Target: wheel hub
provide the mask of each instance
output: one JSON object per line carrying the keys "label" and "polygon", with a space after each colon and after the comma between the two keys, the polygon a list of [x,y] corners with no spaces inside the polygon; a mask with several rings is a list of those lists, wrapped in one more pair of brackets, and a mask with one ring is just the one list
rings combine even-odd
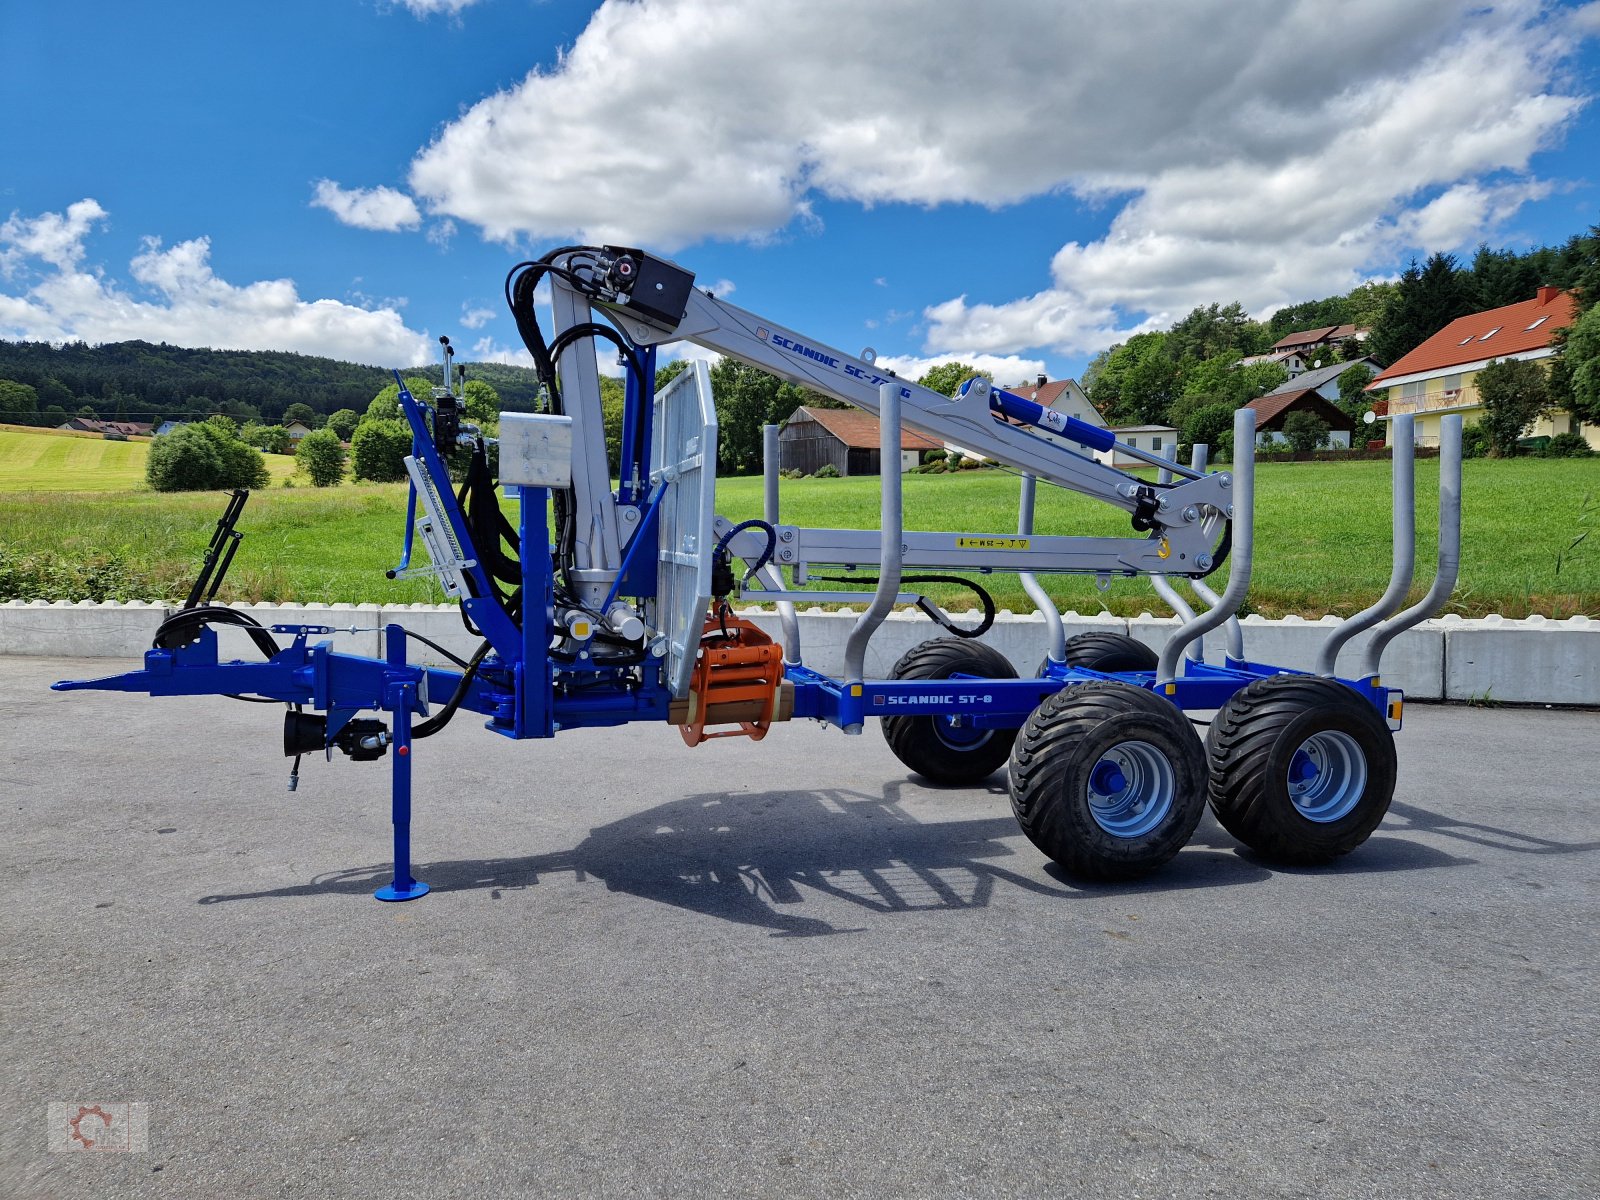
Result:
{"label": "wheel hub", "polygon": [[1127,741],[1106,751],[1090,770],[1087,788],[1090,814],[1101,829],[1116,837],[1135,838],[1147,834],[1161,823],[1172,809],[1176,790],[1176,776],[1172,764],[1156,746],[1142,741]]}
{"label": "wheel hub", "polygon": [[1288,796],[1301,816],[1316,823],[1329,823],[1340,820],[1354,810],[1366,789],[1368,777],[1367,763],[1358,743],[1351,735],[1337,730],[1324,730],[1306,739],[1292,754],[1287,773]]}

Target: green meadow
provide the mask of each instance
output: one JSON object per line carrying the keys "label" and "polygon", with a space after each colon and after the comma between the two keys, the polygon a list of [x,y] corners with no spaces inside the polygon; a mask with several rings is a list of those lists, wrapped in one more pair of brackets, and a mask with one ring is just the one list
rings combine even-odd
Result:
{"label": "green meadow", "polygon": [[[171,598],[184,594],[224,502],[222,493],[156,494],[142,487],[145,444],[0,430],[0,599]],[[1600,531],[1600,459],[1469,460],[1464,467],[1464,564],[1450,612],[1600,616]],[[1370,603],[1385,588],[1390,570],[1388,464],[1381,462],[1268,462],[1258,466],[1255,570],[1248,610],[1268,616],[1346,614]],[[331,490],[281,486],[294,460],[268,455],[278,485],[253,494],[238,527],[247,534],[222,595],[232,600],[400,603],[443,599],[426,579],[392,582],[383,576],[400,554],[406,492],[403,485],[348,484]],[[906,528],[984,533],[1015,532],[1018,480],[1003,471],[904,477]],[[781,513],[784,522],[818,527],[877,528],[880,490],[876,478],[784,480]],[[1068,491],[1040,486],[1035,527],[1039,533],[1121,536],[1129,532],[1126,515]],[[1130,614],[1164,609],[1144,580],[1116,580],[1102,593],[1089,578],[1054,576],[1044,582],[1062,608]],[[1418,597],[1431,579],[1435,553],[1438,463],[1418,462]],[[762,480],[733,477],[718,484],[718,511],[735,520],[761,515]],[[1024,611],[1032,608],[1014,577],[997,575],[981,579],[1001,607]],[[968,592],[940,587],[932,593],[958,610],[967,608]]]}

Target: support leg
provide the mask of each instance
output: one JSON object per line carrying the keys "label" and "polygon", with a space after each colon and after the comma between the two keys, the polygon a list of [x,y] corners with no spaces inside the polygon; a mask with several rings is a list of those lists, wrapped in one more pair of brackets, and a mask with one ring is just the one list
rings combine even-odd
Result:
{"label": "support leg", "polygon": [[392,710],[394,721],[392,792],[392,813],[394,848],[394,876],[391,883],[376,890],[375,897],[382,901],[398,902],[420,898],[430,890],[428,885],[413,878],[411,872],[410,830],[411,812],[411,706],[415,684],[404,684],[395,688],[396,700]]}

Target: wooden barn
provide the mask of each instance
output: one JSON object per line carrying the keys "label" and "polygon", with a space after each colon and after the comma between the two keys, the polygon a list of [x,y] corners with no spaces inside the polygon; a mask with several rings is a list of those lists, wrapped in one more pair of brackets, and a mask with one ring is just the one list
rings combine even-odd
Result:
{"label": "wooden barn", "polygon": [[[779,442],[780,470],[797,470],[811,476],[826,465],[831,465],[843,476],[881,474],[879,422],[875,416],[856,409],[826,409],[801,406],[791,416],[780,431]],[[903,426],[899,468],[902,472],[918,465],[925,450],[944,450],[943,444]]]}

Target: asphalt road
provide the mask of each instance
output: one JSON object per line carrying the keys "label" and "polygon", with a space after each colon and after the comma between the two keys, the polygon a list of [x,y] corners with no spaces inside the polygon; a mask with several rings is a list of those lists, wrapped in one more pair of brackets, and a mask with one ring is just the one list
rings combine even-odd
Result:
{"label": "asphalt road", "polygon": [[[1600,836],[1600,717],[1596,713],[1410,706],[1392,815],[1367,846],[1331,870],[1273,870],[1240,851],[1210,819],[1169,869],[1138,886],[1078,887],[1063,878],[1016,831],[999,776],[978,790],[937,790],[910,780],[873,729],[855,739],[807,723],[690,750],[666,726],[572,733],[546,743],[510,744],[464,720],[417,749],[416,859],[434,894],[402,906],[371,899],[388,863],[388,764],[307,763],[299,793],[286,793],[278,709],[224,701],[49,693],[50,680],[115,670],[105,662],[0,659],[1,1056],[7,1075],[0,1121],[0,1196],[19,1197],[707,1196],[1592,1197],[1600,1194],[1600,982],[1596,867]],[[47,1152],[47,1104],[144,1103],[149,1147],[144,1153]]]}

